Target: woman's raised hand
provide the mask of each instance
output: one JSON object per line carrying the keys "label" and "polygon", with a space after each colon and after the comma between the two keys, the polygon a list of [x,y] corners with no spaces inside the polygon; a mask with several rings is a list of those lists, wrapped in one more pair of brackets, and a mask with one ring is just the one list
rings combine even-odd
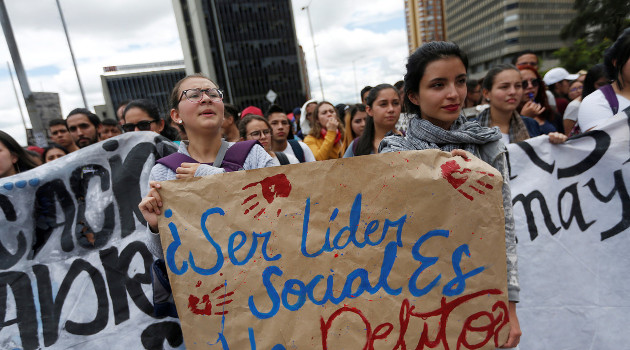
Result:
{"label": "woman's raised hand", "polygon": [[149,192],[146,197],[143,198],[138,206],[143,216],[152,232],[158,232],[158,217],[161,213],[162,201],[158,191],[161,187],[160,183],[156,181],[150,181],[150,188]]}

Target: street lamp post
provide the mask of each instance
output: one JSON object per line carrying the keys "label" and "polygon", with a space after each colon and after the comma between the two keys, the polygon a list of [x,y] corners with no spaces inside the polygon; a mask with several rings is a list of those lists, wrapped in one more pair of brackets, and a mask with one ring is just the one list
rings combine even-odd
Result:
{"label": "street lamp post", "polygon": [[301,8],[301,10],[306,10],[308,18],[311,36],[312,38],[314,53],[316,63],[318,74],[319,83],[322,96],[322,100],[325,100],[323,86],[321,78],[321,74],[319,66],[314,37],[311,20],[310,13],[309,9],[310,3],[309,4]]}
{"label": "street lamp post", "polygon": [[84,104],[85,108],[88,108],[88,106],[84,90],[82,85],[73,50],[71,44],[63,14],[59,0],[56,0],[57,5],[59,12],[62,24],[66,37],[72,60],[77,78],[80,91]]}

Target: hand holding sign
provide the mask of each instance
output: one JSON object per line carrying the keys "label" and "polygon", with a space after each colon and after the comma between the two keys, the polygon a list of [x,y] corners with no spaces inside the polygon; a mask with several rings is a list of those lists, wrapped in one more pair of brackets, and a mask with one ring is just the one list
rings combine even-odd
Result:
{"label": "hand holding sign", "polygon": [[[493,177],[494,175],[486,172],[478,171],[472,172],[471,168],[461,167],[455,159],[448,161],[441,165],[442,177],[446,180],[466,198],[472,201],[476,194],[484,195],[485,193],[483,189],[493,189],[493,186],[480,180],[481,177],[486,176]],[[470,161],[467,158],[466,161]]]}
{"label": "hand holding sign", "polygon": [[[278,197],[288,197],[291,191],[291,184],[283,173],[266,178],[258,182],[251,183],[243,187],[242,190],[253,188],[257,189],[259,184],[261,185],[262,196],[267,202],[269,204],[273,203],[274,199]],[[247,197],[241,204],[246,207],[244,214],[246,215],[251,211],[257,211],[253,218],[257,218],[265,212],[266,208],[264,205],[259,207],[260,203],[260,199],[258,199],[258,193],[254,193]],[[281,209],[278,209],[277,216],[280,216]],[[252,201],[256,199],[256,203]]]}

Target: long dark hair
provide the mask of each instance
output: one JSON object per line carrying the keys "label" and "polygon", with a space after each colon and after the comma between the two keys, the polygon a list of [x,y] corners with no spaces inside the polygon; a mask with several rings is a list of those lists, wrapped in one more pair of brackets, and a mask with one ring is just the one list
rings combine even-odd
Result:
{"label": "long dark hair", "polygon": [[17,162],[13,165],[16,173],[18,173],[35,168],[37,165],[32,160],[23,148],[8,134],[0,129],[0,141],[10,152],[12,154],[17,157]]}
{"label": "long dark hair", "polygon": [[595,83],[603,77],[610,78],[607,74],[604,64],[600,63],[595,65],[589,69],[586,75],[583,85],[582,98],[584,98],[596,90]]}
{"label": "long dark hair", "polygon": [[125,119],[126,114],[130,109],[135,108],[141,109],[143,111],[152,119],[156,121],[164,121],[164,126],[160,134],[165,137],[172,141],[176,141],[179,140],[179,133],[172,127],[160,115],[158,107],[153,101],[146,99],[137,99],[129,102],[126,106],[121,117]]}
{"label": "long dark hair", "polygon": [[344,147],[344,152],[349,146],[352,141],[358,137],[354,132],[352,128],[352,123],[356,116],[358,112],[365,112],[365,105],[359,103],[359,104],[350,105],[348,109],[345,114],[345,124]]}
{"label": "long dark hair", "polygon": [[614,80],[620,90],[623,90],[626,82],[621,74],[622,69],[627,63],[630,58],[630,28],[626,28],[613,44],[605,51],[604,58],[604,63],[609,77]]}
{"label": "long dark hair", "polygon": [[461,60],[467,72],[468,69],[468,59],[466,55],[455,43],[449,42],[434,41],[426,43],[419,47],[413,54],[409,56],[406,67],[407,71],[404,78],[405,99],[404,103],[407,108],[407,112],[411,114],[421,115],[420,107],[412,103],[409,99],[409,93],[419,94],[419,84],[424,74],[427,65],[434,61],[451,57],[456,57]]}
{"label": "long dark hair", "polygon": [[[368,155],[372,153],[373,149],[373,145],[375,134],[375,127],[374,118],[368,114],[366,121],[365,128],[362,135],[355,141],[357,144],[356,149],[355,156]],[[366,99],[366,105],[372,108],[374,103],[378,96],[381,91],[387,89],[392,89],[398,93],[398,90],[393,86],[389,84],[380,84],[371,89]]]}

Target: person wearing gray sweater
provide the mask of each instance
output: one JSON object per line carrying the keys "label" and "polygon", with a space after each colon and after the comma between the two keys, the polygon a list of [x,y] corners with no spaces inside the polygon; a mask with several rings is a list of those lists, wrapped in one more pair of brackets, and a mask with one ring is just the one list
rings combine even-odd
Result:
{"label": "person wearing gray sweater", "polygon": [[383,139],[379,147],[379,152],[394,152],[410,150],[438,149],[451,152],[455,156],[466,156],[465,150],[480,158],[497,169],[503,176],[502,192],[505,215],[505,239],[507,258],[507,266],[510,330],[508,339],[500,348],[512,348],[518,345],[522,333],[520,327],[516,311],[516,304],[519,300],[519,286],[515,234],[505,145],[501,141],[501,135],[498,129],[479,126],[477,122],[467,120],[462,114],[462,108],[467,92],[466,82],[468,61],[466,56],[456,44],[448,42],[430,42],[422,45],[409,57],[404,81],[407,112],[413,115],[409,122],[406,136],[389,136]]}

